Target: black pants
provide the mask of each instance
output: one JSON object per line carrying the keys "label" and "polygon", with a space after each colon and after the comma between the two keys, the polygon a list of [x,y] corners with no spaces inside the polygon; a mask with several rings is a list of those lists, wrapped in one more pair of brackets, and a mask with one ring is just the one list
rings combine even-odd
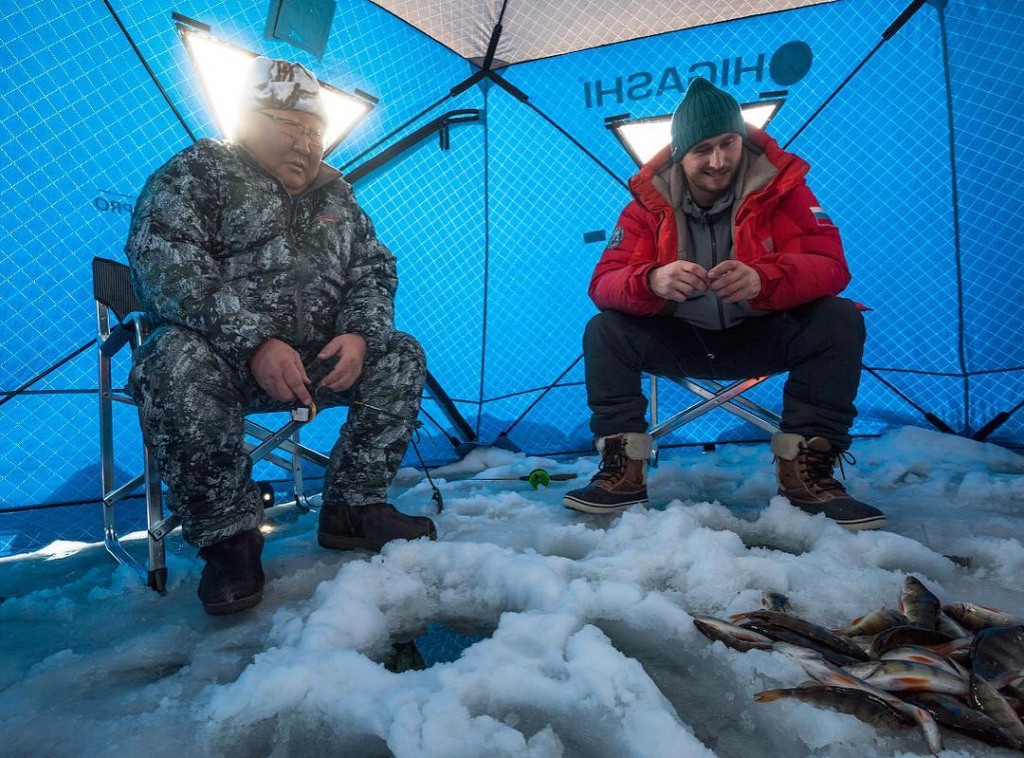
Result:
{"label": "black pants", "polygon": [[681,319],[670,317],[635,317],[608,310],[593,317],[586,327],[583,342],[588,403],[592,411],[591,430],[597,437],[628,432],[645,432],[647,401],[641,390],[641,373],[723,380],[789,371],[783,393],[782,430],[808,437],[821,436],[846,449],[850,444],[849,430],[856,415],[854,403],[859,385],[865,333],[864,317],[850,299],[826,297],[789,311],[749,319],[729,329],[719,331],[700,329]]}

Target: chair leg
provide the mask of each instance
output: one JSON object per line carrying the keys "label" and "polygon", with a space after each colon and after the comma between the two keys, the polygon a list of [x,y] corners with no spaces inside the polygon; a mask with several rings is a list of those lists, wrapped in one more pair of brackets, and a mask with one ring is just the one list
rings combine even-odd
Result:
{"label": "chair leg", "polygon": [[[144,452],[145,472],[119,488],[115,487],[114,476],[113,403],[114,395],[111,376],[111,356],[126,344],[138,345],[142,340],[141,322],[136,320],[131,333],[123,323],[111,328],[109,308],[97,301],[97,321],[99,328],[99,358],[98,375],[100,466],[103,507],[104,543],[107,550],[118,563],[129,566],[153,589],[163,593],[166,587],[167,573],[162,536],[155,538],[151,527],[162,518],[162,510],[159,474],[146,448]],[[137,489],[143,483],[147,511],[148,543],[148,560],[145,568],[124,549],[117,527],[116,512],[118,504],[124,497]]]}
{"label": "chair leg", "polygon": [[[299,432],[303,424],[293,420],[276,433],[246,417],[245,422],[245,433],[261,441],[257,446],[246,441],[246,448],[254,460],[264,459],[291,472],[294,478],[296,506],[302,513],[317,509],[305,493],[303,474],[301,467],[303,460],[326,470],[329,463],[329,457],[302,444]],[[289,457],[283,458],[270,451],[275,450]],[[287,430],[291,436],[282,435]],[[274,446],[270,447],[267,442],[272,442]]]}
{"label": "chair leg", "polygon": [[145,446],[144,451],[145,483],[145,495],[147,515],[148,570],[147,575],[147,585],[161,594],[166,592],[167,572],[165,553],[164,534],[155,532],[153,527],[163,520],[162,498],[159,471],[149,449]]}
{"label": "chair leg", "polygon": [[[301,456],[296,452],[291,453],[291,464],[293,483],[293,492],[295,505],[298,510],[303,513],[310,512],[312,507],[304,491],[304,482]],[[291,438],[292,442],[297,446],[301,446],[301,440],[300,429],[296,429]]]}
{"label": "chair leg", "polygon": [[[164,517],[160,474],[155,460],[147,447],[143,446],[144,472],[119,488],[114,488],[114,451],[112,427],[112,397],[109,356],[100,353],[100,413],[101,478],[103,488],[105,544],[108,551],[119,563],[130,566],[153,589],[165,595],[168,575],[164,538],[180,524],[180,518],[174,514]],[[328,457],[301,444],[298,429],[309,420],[293,415],[293,419],[275,433],[246,419],[246,431],[261,440],[258,445],[247,445],[254,461],[266,459],[291,470],[294,477],[296,505],[300,512],[308,512],[313,509],[304,490],[302,461],[306,460],[326,468]],[[116,524],[116,506],[121,499],[137,489],[143,484],[146,504],[148,561],[145,568],[122,547]],[[275,449],[289,455],[289,461],[274,455]]]}
{"label": "chair leg", "polygon": [[144,569],[124,548],[121,543],[116,520],[116,508],[121,499],[135,490],[142,481],[142,477],[137,477],[122,487],[116,487],[114,479],[113,398],[111,374],[111,354],[125,343],[123,327],[119,325],[111,329],[108,308],[97,301],[97,320],[99,328],[98,353],[98,401],[100,456],[100,467],[103,510],[104,544],[108,552],[118,563],[129,566],[141,576],[145,577]]}

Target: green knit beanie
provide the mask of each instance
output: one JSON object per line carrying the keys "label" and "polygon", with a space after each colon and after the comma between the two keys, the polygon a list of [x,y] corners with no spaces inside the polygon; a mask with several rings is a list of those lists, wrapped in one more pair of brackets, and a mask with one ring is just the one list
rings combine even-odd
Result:
{"label": "green knit beanie", "polygon": [[673,114],[671,125],[672,160],[677,163],[697,143],[724,133],[735,132],[746,138],[746,125],[737,100],[726,92],[717,88],[706,79],[696,78],[690,85],[685,96]]}

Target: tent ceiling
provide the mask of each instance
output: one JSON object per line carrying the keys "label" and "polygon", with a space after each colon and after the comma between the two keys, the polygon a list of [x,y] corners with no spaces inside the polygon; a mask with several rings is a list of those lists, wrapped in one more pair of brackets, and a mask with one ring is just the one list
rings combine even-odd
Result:
{"label": "tent ceiling", "polygon": [[492,31],[498,21],[502,22],[502,34],[495,55],[495,67],[528,61],[638,38],[757,15],[826,3],[834,0],[646,0],[462,0],[375,0],[377,4],[469,60],[481,60],[485,57]]}

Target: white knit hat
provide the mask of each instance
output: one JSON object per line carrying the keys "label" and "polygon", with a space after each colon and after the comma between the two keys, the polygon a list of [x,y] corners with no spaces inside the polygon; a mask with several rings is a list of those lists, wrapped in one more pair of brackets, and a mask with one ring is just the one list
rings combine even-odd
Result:
{"label": "white knit hat", "polygon": [[287,110],[304,111],[319,117],[325,125],[328,121],[326,108],[323,101],[318,80],[310,71],[300,64],[260,56],[254,59],[250,65],[242,90],[241,103],[242,110]]}

